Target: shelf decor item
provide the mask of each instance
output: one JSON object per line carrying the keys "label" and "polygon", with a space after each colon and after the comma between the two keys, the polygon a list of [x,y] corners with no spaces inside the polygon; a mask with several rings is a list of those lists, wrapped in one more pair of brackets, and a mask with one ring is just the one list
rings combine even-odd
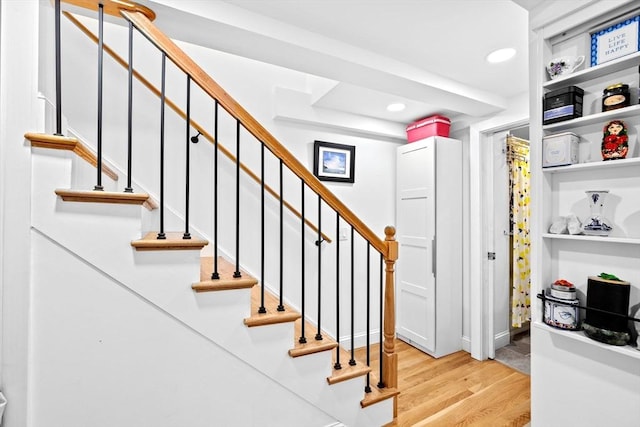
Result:
{"label": "shelf decor item", "polygon": [[640,15],[638,15],[619,22],[595,32],[591,33],[591,66],[598,65],[626,55],[631,54],[640,50],[639,42],[640,36]]}
{"label": "shelf decor item", "polygon": [[585,235],[602,236],[608,236],[613,229],[610,221],[602,216],[602,213],[606,196],[609,192],[609,190],[590,190],[585,192],[587,195],[590,206],[590,214],[583,223],[582,227],[582,231]]}
{"label": "shelf decor item", "polygon": [[449,118],[441,115],[434,115],[414,122],[410,124],[406,127],[407,141],[409,143],[433,136],[439,136],[448,137],[451,123]]}
{"label": "shelf decor item", "polygon": [[629,85],[621,83],[617,83],[604,88],[602,100],[602,112],[613,110],[630,106],[630,94]]}
{"label": "shelf decor item", "polygon": [[544,95],[543,110],[543,125],[545,125],[577,118],[582,117],[583,111],[583,102],[584,90],[577,86],[571,86],[548,92]]}
{"label": "shelf decor item", "polygon": [[580,326],[579,323],[579,301],[576,296],[576,290],[573,284],[563,279],[558,279],[547,289],[543,297],[544,307],[543,319],[546,324],[558,328],[568,330],[578,330]]}
{"label": "shelf decor item", "polygon": [[549,135],[543,137],[543,157],[542,168],[575,164],[579,162],[579,145],[580,137],[576,134],[572,132],[565,132]]}
{"label": "shelf decor item", "polygon": [[628,141],[627,128],[624,122],[620,120],[612,120],[605,125],[603,129],[603,137],[601,147],[601,151],[603,160],[625,159],[628,152]]}
{"label": "shelf decor item", "polygon": [[563,75],[567,75],[572,73],[584,63],[585,58],[584,54],[579,56],[563,56],[552,60],[547,64],[546,68],[549,75],[552,80],[558,77]]}
{"label": "shelf decor item", "polygon": [[630,338],[627,318],[629,309],[630,289],[630,283],[620,279],[613,275],[603,273],[598,276],[590,276],[588,280],[586,317],[582,325],[586,335],[595,340],[608,344],[621,346],[626,345]]}

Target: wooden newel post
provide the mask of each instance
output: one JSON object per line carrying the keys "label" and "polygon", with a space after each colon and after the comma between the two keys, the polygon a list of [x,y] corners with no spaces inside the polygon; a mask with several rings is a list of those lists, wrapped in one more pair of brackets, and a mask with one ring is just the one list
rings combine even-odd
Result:
{"label": "wooden newel post", "polygon": [[[395,239],[395,228],[388,225],[385,229],[385,243],[387,246],[387,254],[385,258],[385,283],[383,332],[384,336],[382,363],[383,369],[383,381],[386,387],[391,388],[397,388],[397,355],[395,352],[395,286],[394,279],[395,263],[398,258],[398,243]],[[394,417],[397,417],[397,398],[394,398]]]}

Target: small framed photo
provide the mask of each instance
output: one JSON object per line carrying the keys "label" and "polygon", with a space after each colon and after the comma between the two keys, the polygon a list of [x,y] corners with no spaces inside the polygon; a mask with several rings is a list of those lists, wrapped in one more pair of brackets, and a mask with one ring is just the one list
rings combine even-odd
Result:
{"label": "small framed photo", "polygon": [[325,181],[343,182],[354,183],[355,157],[355,146],[346,145],[320,141],[314,141],[314,162],[313,171],[315,176],[319,179]]}

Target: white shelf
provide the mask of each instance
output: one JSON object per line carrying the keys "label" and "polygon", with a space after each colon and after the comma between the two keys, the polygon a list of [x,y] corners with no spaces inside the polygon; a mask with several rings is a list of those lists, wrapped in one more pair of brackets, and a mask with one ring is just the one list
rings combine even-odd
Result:
{"label": "white shelf", "polygon": [[622,346],[608,345],[592,339],[586,336],[583,331],[567,331],[555,328],[552,327],[541,322],[532,322],[534,327],[566,338],[592,345],[601,349],[626,356],[630,358],[640,360],[640,351],[635,348],[628,345]]}
{"label": "white shelf", "polygon": [[601,170],[608,169],[635,166],[640,166],[640,158],[636,157],[637,158],[627,158],[618,160],[600,161],[596,161],[563,166],[551,167],[543,168],[543,173],[548,174],[552,174],[576,172],[588,170],[593,170],[597,169]]}
{"label": "white shelf", "polygon": [[603,125],[608,121],[616,119],[623,119],[640,115],[640,104],[623,108],[589,115],[574,119],[564,121],[542,126],[543,131],[559,131],[574,128],[580,126],[584,126],[596,124]]}
{"label": "white shelf", "polygon": [[[593,67],[582,70],[576,72],[547,82],[542,85],[544,89],[551,90],[582,83],[600,77],[635,66],[640,65],[640,51]],[[588,56],[585,60],[589,60]]]}
{"label": "white shelf", "polygon": [[578,241],[592,241],[602,243],[618,243],[636,245],[640,245],[640,238],[616,237],[593,236],[585,235],[554,234],[549,233],[545,233],[541,236],[545,239],[569,240]]}

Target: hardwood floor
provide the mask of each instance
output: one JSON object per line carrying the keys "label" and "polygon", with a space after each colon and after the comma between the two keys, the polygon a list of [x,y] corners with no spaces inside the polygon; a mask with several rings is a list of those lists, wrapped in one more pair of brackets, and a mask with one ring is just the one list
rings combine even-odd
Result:
{"label": "hardwood floor", "polygon": [[[397,339],[395,348],[398,355],[398,387],[400,391],[398,398],[398,416],[396,420],[384,427],[432,426],[445,427],[454,426],[521,427],[530,423],[530,377],[496,361],[479,361],[472,359],[468,353],[462,351],[437,359],[433,358]],[[379,369],[377,360],[378,348],[371,351],[373,373]]]}

